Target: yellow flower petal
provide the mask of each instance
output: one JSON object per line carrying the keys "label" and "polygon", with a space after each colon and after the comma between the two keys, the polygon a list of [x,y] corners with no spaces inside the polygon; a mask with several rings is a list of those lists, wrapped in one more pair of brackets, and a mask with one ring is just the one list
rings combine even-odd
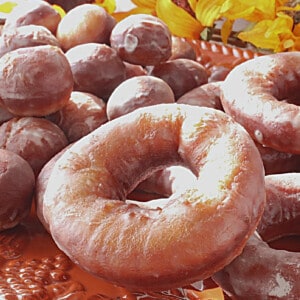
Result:
{"label": "yellow flower petal", "polygon": [[118,22],[131,15],[136,14],[150,14],[155,15],[155,11],[153,9],[141,7],[137,7],[125,12],[118,12],[112,13],[112,15],[116,20]]}
{"label": "yellow flower petal", "polygon": [[219,19],[221,16],[221,11],[224,1],[220,0],[213,0],[209,1],[205,0],[199,0],[196,6],[196,8],[195,12],[197,20],[204,26],[209,26],[209,27],[213,26],[215,21]]}
{"label": "yellow flower petal", "polygon": [[192,295],[193,293],[197,299],[202,300],[224,300],[224,294],[221,288],[217,287],[218,288],[205,289],[207,290],[199,291],[192,291]]}
{"label": "yellow flower petal", "polygon": [[272,27],[272,20],[262,20],[255,25],[252,30],[242,32],[238,34],[238,38],[246,42],[248,42],[259,48],[268,49],[276,49],[280,43],[280,41],[279,37],[275,35],[267,37],[265,35],[266,32],[271,25]]}
{"label": "yellow flower petal", "polygon": [[196,9],[196,7],[198,0],[187,0],[189,4],[189,5],[194,12]]}
{"label": "yellow flower petal", "polygon": [[114,0],[95,0],[95,2],[94,3],[104,8],[107,12],[111,14],[112,13],[116,10],[116,1]]}
{"label": "yellow flower petal", "polygon": [[231,33],[234,21],[232,20],[227,19],[223,24],[221,30],[221,36],[222,42],[226,44],[230,35],[230,33]]}
{"label": "yellow flower petal", "polygon": [[160,19],[166,23],[173,35],[180,36],[178,37],[183,37],[195,39],[199,39],[201,31],[204,29],[201,24],[187,12],[183,9],[179,7],[170,0],[157,0],[156,7],[156,11],[157,15]]}
{"label": "yellow flower petal", "polygon": [[297,37],[300,37],[300,23],[297,24],[297,26],[296,24],[293,30],[293,34]]}
{"label": "yellow flower petal", "polygon": [[154,10],[156,5],[157,0],[132,0],[132,3],[139,7],[149,8]]}
{"label": "yellow flower petal", "polygon": [[51,6],[58,12],[62,19],[66,14],[65,10],[60,6],[55,4]]}
{"label": "yellow flower petal", "polygon": [[15,6],[17,6],[17,3],[12,1],[13,2],[9,1],[7,1],[5,2],[0,4],[0,12],[5,13],[10,13]]}

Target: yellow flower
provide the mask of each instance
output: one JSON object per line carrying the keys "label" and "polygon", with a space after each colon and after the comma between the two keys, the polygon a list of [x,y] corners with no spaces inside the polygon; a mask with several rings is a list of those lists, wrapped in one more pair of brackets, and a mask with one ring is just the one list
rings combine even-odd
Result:
{"label": "yellow flower", "polygon": [[116,1],[114,0],[95,0],[94,3],[106,9],[107,12],[111,14],[112,13],[115,11],[116,7]]}
{"label": "yellow flower", "polygon": [[148,8],[152,10],[155,10],[156,2],[156,0],[132,0],[132,3],[136,5],[137,7],[141,7]]}
{"label": "yellow flower", "polygon": [[177,36],[182,37],[194,39],[199,39],[202,31],[203,27],[199,21],[198,21],[186,11],[182,8],[173,3],[171,0],[157,0],[156,5],[156,12],[158,17],[166,23],[172,33]]}
{"label": "yellow flower", "polygon": [[144,0],[132,0],[132,3],[137,6],[127,11],[117,12],[112,13],[112,14],[117,21],[119,21],[125,18],[130,15],[135,14],[145,14],[156,15],[155,8],[156,4],[156,0],[148,0],[150,1]]}
{"label": "yellow flower", "polygon": [[268,49],[272,50],[275,52],[279,52],[295,50],[300,50],[299,46],[299,42],[300,36],[295,35],[299,30],[298,26],[294,29],[295,33],[293,31],[293,18],[281,12],[279,12],[274,20],[263,20],[256,23],[252,30],[246,31],[239,33],[238,37],[242,40],[250,43],[259,48]]}
{"label": "yellow flower", "polygon": [[234,20],[242,18],[249,21],[259,21],[263,19],[273,19],[276,15],[276,0],[224,0],[213,0],[209,1],[205,0],[198,0],[196,7],[196,18],[205,26],[213,26],[216,20],[224,17],[230,20]]}

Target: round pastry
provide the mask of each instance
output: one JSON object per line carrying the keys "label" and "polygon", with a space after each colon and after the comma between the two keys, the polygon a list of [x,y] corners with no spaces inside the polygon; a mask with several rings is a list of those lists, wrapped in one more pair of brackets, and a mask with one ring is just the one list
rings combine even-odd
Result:
{"label": "round pastry", "polygon": [[59,126],[64,132],[69,142],[73,142],[77,140],[86,135],[106,122],[107,122],[106,103],[101,99],[94,95],[89,93],[79,92],[74,91],[71,95],[69,102],[60,110],[46,117]]}
{"label": "round pastry", "polygon": [[300,83],[300,70],[298,66],[300,63],[300,52],[289,52],[262,56],[249,60],[235,67],[226,78],[222,87],[221,99],[224,110],[245,128],[256,142],[281,152],[300,154],[300,109],[299,105]]}
{"label": "round pastry", "polygon": [[209,75],[208,82],[224,81],[231,70],[231,68],[227,66],[219,65],[215,65],[211,67],[208,70]]}
{"label": "round pastry", "polygon": [[107,45],[98,43],[86,43],[74,47],[66,52],[66,56],[71,66],[74,80],[74,90],[91,93],[106,101],[117,86],[126,79],[126,68],[123,62],[118,55],[116,51]]}
{"label": "round pastry", "polygon": [[220,94],[222,82],[218,81],[219,82],[211,82],[197,87],[187,92],[180,97],[177,101],[177,103],[180,103],[192,105],[209,107],[221,110],[223,110],[222,105],[220,99]]}
{"label": "round pastry", "polygon": [[12,30],[14,28],[26,25],[39,25],[43,26],[47,28],[54,34],[56,33],[57,27],[61,19],[60,15],[50,4],[45,1],[39,0],[33,0],[29,1],[18,1],[18,3],[12,11],[13,12],[9,13],[5,21],[2,31]]}
{"label": "round pastry", "polygon": [[61,49],[55,46],[47,45],[39,46],[20,48],[9,52],[0,58],[0,104],[13,114],[21,116],[44,116],[58,110],[64,106],[67,102],[73,89],[73,77],[69,63]]}
{"label": "round pastry", "polygon": [[50,45],[60,47],[58,40],[56,38],[46,27],[38,25],[24,25],[26,26],[21,26],[14,29],[8,31],[4,31],[0,38],[0,57],[6,53],[15,49],[33,46],[46,45]]}
{"label": "round pastry", "polygon": [[98,5],[94,4],[82,4],[75,7],[69,11],[67,13],[62,19],[58,25],[56,36],[60,43],[62,48],[66,51],[73,47],[81,44],[90,43],[104,43],[108,44],[110,36],[112,29],[115,25],[116,21],[104,8]]}
{"label": "round pastry", "polygon": [[171,33],[167,26],[162,20],[155,16],[143,14],[134,14],[125,18],[116,24],[111,33],[110,42],[111,47],[115,49],[120,57],[125,61],[134,64],[145,66],[158,64],[169,59],[172,53],[172,46]]}
{"label": "round pastry", "polygon": [[162,103],[174,103],[175,101],[174,94],[171,88],[166,82],[159,78],[151,76],[146,75],[142,76],[136,76],[131,78],[124,81],[114,90],[109,99],[107,103],[107,114],[109,121],[120,116],[128,113],[138,108],[157,104]]}
{"label": "round pastry", "polygon": [[172,89],[175,95],[175,99],[179,99],[182,95],[191,90],[208,82],[208,75],[205,68],[197,62],[189,59],[179,58],[180,59],[175,59],[164,62],[149,69],[148,74],[162,79],[167,82]]}
{"label": "round pastry", "polygon": [[62,149],[68,145],[68,141],[62,130],[56,125],[47,119],[31,117],[27,117],[17,118],[15,117],[4,123],[0,127],[0,148],[9,150],[19,155],[29,163],[36,176],[43,166],[48,160]]}
{"label": "round pastry", "polygon": [[170,58],[168,59],[173,59],[184,58],[194,60],[197,60],[196,53],[193,46],[184,38],[175,36],[172,36],[172,53]]}
{"label": "round pastry", "polygon": [[32,169],[28,163],[18,155],[10,151],[4,149],[0,149],[0,231],[12,228],[19,224],[30,212],[35,183],[35,177]]}
{"label": "round pastry", "polygon": [[280,174],[267,175],[265,180],[266,188],[267,202],[264,213],[257,229],[257,233],[250,238],[245,247],[242,254],[222,270],[213,276],[213,279],[230,295],[237,299],[255,299],[259,300],[268,299],[273,299],[288,300],[300,298],[300,287],[299,283],[300,275],[300,253],[283,250],[273,249],[266,243],[274,239],[287,235],[300,235],[300,173],[286,173]]}
{"label": "round pastry", "polygon": [[[229,263],[241,252],[245,244],[256,228],[263,211],[265,200],[264,171],[260,155],[253,141],[245,130],[224,113],[214,109],[178,104],[158,104],[153,106],[142,108],[108,122],[75,143],[60,156],[52,169],[39,210],[57,246],[83,269],[109,281],[134,290],[164,290],[174,287],[179,287],[209,277]],[[137,204],[126,200],[127,196],[144,179],[152,173],[171,165],[185,165],[197,176],[196,184],[189,183],[178,193],[158,203],[154,200]]]}

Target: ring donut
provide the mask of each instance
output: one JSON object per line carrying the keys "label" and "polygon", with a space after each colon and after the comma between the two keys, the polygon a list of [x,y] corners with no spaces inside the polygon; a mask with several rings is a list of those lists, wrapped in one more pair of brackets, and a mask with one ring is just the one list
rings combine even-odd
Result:
{"label": "ring donut", "polygon": [[222,86],[221,100],[224,110],[230,115],[246,129],[255,141],[267,147],[269,147],[281,152],[300,154],[300,109],[299,105],[300,83],[300,70],[298,67],[300,63],[300,52],[287,52],[257,57],[247,61],[234,68],[227,77]]}
{"label": "ring donut", "polygon": [[270,247],[266,242],[288,235],[300,235],[300,173],[285,173],[283,174],[277,174],[267,175],[265,179],[267,202],[265,210],[257,229],[257,233],[250,238],[245,247],[242,254],[223,270],[214,275],[213,278],[228,294],[234,296],[234,299],[254,299],[258,300],[267,299],[279,299],[283,300],[300,299],[300,253],[283,250],[277,250]]}
{"label": "ring donut", "polygon": [[[139,109],[108,122],[75,143],[61,155],[55,164],[48,179],[41,205],[38,209],[52,236],[58,247],[76,263],[88,272],[124,287],[136,290],[164,290],[185,285],[208,277],[225,266],[241,253],[243,247],[256,228],[263,211],[265,203],[264,171],[259,152],[249,134],[226,114],[217,110],[173,103],[175,104],[160,104]],[[154,200],[145,202],[140,206],[126,201],[126,197],[138,184],[152,173],[171,165],[185,165],[198,177],[196,185],[187,184],[184,190],[158,203]]]}

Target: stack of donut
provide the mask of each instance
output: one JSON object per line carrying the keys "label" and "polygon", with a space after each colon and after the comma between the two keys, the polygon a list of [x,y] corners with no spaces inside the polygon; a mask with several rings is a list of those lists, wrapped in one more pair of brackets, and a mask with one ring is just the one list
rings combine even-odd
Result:
{"label": "stack of donut", "polygon": [[[137,291],[160,291],[184,286],[211,277],[232,299],[300,299],[299,280],[299,254],[270,248],[267,243],[284,235],[299,235],[300,172],[300,111],[299,107],[300,73],[296,66],[300,63],[300,53],[295,52],[266,55],[249,59],[230,69],[226,66],[215,67],[195,50],[194,44],[172,35],[166,25],[157,17],[141,14],[129,16],[118,22],[100,6],[87,3],[68,8],[65,16],[61,17],[49,3],[39,0],[18,5],[7,18],[0,36],[0,203],[1,210],[0,231],[16,226],[29,214],[34,194],[37,216],[60,249],[84,270],[113,283]],[[157,195],[151,199],[139,199],[137,191]]]}

